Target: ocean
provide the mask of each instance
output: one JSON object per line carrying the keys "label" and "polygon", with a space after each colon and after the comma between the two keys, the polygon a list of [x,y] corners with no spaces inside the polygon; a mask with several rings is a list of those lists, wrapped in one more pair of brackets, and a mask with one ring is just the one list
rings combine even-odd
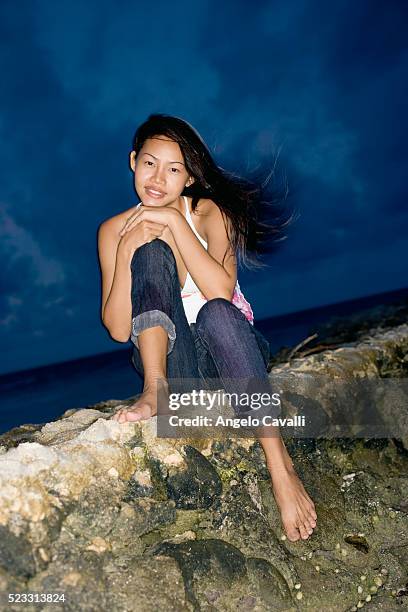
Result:
{"label": "ocean", "polygon": [[[127,348],[111,352],[13,373],[0,376],[0,434],[23,424],[35,424],[46,423],[59,417],[67,409],[88,407],[101,401],[127,399],[142,392],[142,381],[131,363],[132,346],[130,342]],[[392,304],[408,298],[408,288],[385,293],[256,321],[255,325],[270,342],[272,355],[284,347],[293,347],[313,333],[315,327],[329,321],[334,317],[349,317],[362,311],[382,305]]]}

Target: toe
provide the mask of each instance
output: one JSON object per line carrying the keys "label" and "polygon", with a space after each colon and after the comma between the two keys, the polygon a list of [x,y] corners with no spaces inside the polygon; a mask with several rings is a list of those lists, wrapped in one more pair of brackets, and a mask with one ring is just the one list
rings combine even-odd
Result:
{"label": "toe", "polygon": [[308,511],[312,518],[315,520],[317,519],[317,514],[316,512],[314,503],[311,500]]}
{"label": "toe", "polygon": [[135,412],[131,411],[133,412],[129,412],[127,416],[127,420],[131,422],[134,422],[139,421],[144,419],[143,414],[140,412]]}
{"label": "toe", "polygon": [[309,529],[314,529],[316,526],[316,522],[309,510],[305,509],[303,511],[303,522],[307,527]]}
{"label": "toe", "polygon": [[293,542],[299,540],[300,536],[299,530],[296,525],[296,523],[291,521],[292,522],[288,522],[284,523],[284,528],[286,533],[289,540]]}
{"label": "toe", "polygon": [[309,536],[308,530],[308,526],[305,524],[301,518],[299,518],[298,529],[299,527],[300,534],[302,539],[307,539]]}
{"label": "toe", "polygon": [[151,414],[151,406],[147,403],[143,403],[138,405],[136,409],[130,410],[127,414],[127,420],[132,422],[142,420],[146,420],[150,418]]}
{"label": "toe", "polygon": [[304,520],[304,522],[308,523],[311,527],[315,527],[316,523],[317,515],[314,509],[314,506],[312,502],[303,502],[302,504],[302,508]]}
{"label": "toe", "polygon": [[309,526],[314,529],[316,526],[316,520],[312,517],[311,513],[310,515],[309,513],[307,518]]}
{"label": "toe", "polygon": [[304,511],[302,517],[299,517],[302,522],[304,529],[307,533],[309,535],[313,534],[313,529],[315,526],[315,524],[313,525],[308,514]]}
{"label": "toe", "polygon": [[300,534],[298,529],[294,528],[292,529],[287,531],[287,536],[290,541],[294,542],[299,540],[300,538]]}

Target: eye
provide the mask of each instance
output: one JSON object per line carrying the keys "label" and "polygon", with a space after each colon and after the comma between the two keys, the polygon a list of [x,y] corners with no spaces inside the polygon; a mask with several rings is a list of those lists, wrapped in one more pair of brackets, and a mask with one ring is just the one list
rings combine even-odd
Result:
{"label": "eye", "polygon": [[153,162],[150,160],[145,160],[145,162],[143,163],[148,164],[152,164],[153,166]]}
{"label": "eye", "polygon": [[180,173],[180,170],[178,168],[172,167],[171,170],[175,170],[176,171],[172,173]]}

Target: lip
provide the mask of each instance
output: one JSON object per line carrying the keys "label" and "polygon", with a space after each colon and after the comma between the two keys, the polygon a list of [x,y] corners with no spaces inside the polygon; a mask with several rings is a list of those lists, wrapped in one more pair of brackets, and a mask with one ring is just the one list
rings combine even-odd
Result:
{"label": "lip", "polygon": [[145,188],[146,193],[147,193],[150,197],[159,199],[160,198],[164,197],[166,194],[166,193],[151,187],[147,186]]}

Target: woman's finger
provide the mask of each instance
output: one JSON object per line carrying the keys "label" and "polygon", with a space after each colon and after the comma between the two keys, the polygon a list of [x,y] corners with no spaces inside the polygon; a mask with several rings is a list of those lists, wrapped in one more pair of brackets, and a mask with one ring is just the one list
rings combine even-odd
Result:
{"label": "woman's finger", "polygon": [[159,232],[161,233],[165,230],[166,226],[162,224],[154,223],[150,224],[149,224],[148,228],[155,232]]}
{"label": "woman's finger", "polygon": [[119,233],[121,235],[130,229],[130,227],[137,219],[140,215],[142,211],[137,211],[135,214],[128,218],[123,228],[122,229]]}
{"label": "woman's finger", "polygon": [[[156,230],[160,229],[162,231],[167,227],[163,224],[151,221],[147,221],[145,226],[149,229]],[[130,223],[126,229],[124,228],[121,232],[121,234],[131,230],[142,220],[140,219],[136,219],[131,224]]]}
{"label": "woman's finger", "polygon": [[135,212],[127,219],[125,224],[123,228],[122,227],[122,231],[129,227],[132,223],[140,217],[144,210],[143,207],[139,207],[139,209]]}
{"label": "woman's finger", "polygon": [[143,212],[144,211],[138,210],[133,216],[129,218],[120,233],[122,234],[136,226],[143,219],[141,216]]}

